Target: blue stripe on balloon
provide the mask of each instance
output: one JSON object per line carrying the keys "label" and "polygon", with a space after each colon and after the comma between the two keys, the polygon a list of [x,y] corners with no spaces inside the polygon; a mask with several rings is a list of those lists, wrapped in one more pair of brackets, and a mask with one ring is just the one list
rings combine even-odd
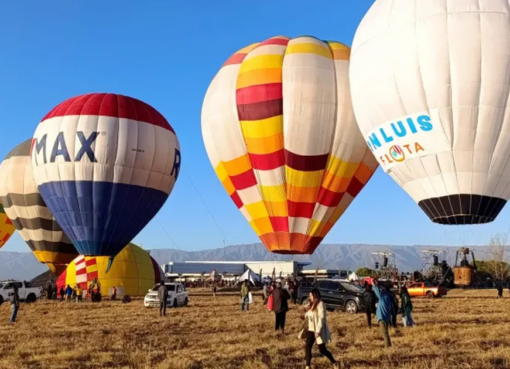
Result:
{"label": "blue stripe on balloon", "polygon": [[64,231],[70,238],[78,251],[81,255],[100,256],[113,256],[119,253],[149,222],[157,213],[168,198],[168,194],[162,191],[134,185],[106,182],[80,181],[62,181],[58,182],[50,182],[39,186],[39,190],[48,207]]}

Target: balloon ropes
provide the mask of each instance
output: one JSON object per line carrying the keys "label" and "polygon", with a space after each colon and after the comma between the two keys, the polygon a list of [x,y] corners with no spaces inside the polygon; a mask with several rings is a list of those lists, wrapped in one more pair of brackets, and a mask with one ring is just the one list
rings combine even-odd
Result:
{"label": "balloon ropes", "polygon": [[494,43],[494,35],[504,35],[510,32],[507,0],[469,1],[452,2],[445,0],[432,1],[424,0],[404,1],[376,0],[358,27],[353,43],[350,73],[352,99],[357,122],[365,140],[381,166],[415,201],[433,223],[448,225],[467,225],[490,223],[496,218],[510,197],[510,129],[509,101],[510,76],[508,72],[510,39],[502,38]]}
{"label": "balloon ropes", "polygon": [[292,39],[285,37],[274,37],[260,43],[253,44],[232,55],[215,76],[205,96],[202,112],[202,133],[207,153],[219,179],[234,202],[266,247],[274,253],[311,254],[366,184],[378,165],[360,133],[355,121],[351,103],[348,74],[350,51],[348,47],[338,42],[323,41],[305,36]]}
{"label": "balloon ropes", "polygon": [[35,181],[42,197],[59,224],[72,241],[78,252],[85,256],[110,256],[109,269],[114,258],[149,222],[159,211],[169,196],[178,177],[181,164],[180,146],[175,132],[166,119],[155,109],[142,101],[122,95],[102,93],[94,93],[71,98],[58,105],[45,116],[37,127],[31,144],[31,155]]}

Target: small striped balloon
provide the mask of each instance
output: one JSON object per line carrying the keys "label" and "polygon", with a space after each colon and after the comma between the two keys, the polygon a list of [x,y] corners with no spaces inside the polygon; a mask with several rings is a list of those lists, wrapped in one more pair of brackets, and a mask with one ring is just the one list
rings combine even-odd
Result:
{"label": "small striped balloon", "polygon": [[217,175],[233,201],[269,250],[278,253],[311,254],[372,176],[378,165],[360,133],[354,117],[350,96],[348,73],[350,49],[339,42],[326,42],[306,36],[293,39],[285,37],[275,37],[242,49],[229,58],[212,81],[205,98],[202,113],[202,133],[208,155]]}
{"label": "small striped balloon", "polygon": [[60,104],[47,114],[38,125],[33,138],[31,154],[35,180],[45,202],[80,254],[91,256],[115,256],[143,229],[162,207],[171,192],[178,177],[181,162],[180,147],[175,131],[160,113],[142,101],[122,95],[99,93],[93,93],[72,98]]}
{"label": "small striped balloon", "polygon": [[28,139],[14,148],[6,157],[0,166],[0,197],[6,213],[9,217],[23,239],[34,253],[39,262],[48,264],[52,271],[56,271],[58,265],[64,265],[70,263],[78,254],[72,243],[58,224],[42,198],[34,180],[30,152],[32,139]]}

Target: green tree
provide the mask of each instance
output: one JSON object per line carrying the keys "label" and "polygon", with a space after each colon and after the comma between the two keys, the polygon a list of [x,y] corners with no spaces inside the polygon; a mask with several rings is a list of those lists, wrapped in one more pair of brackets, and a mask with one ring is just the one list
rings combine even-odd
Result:
{"label": "green tree", "polygon": [[356,270],[356,274],[361,277],[373,277],[377,276],[378,272],[374,270],[366,267],[361,267]]}

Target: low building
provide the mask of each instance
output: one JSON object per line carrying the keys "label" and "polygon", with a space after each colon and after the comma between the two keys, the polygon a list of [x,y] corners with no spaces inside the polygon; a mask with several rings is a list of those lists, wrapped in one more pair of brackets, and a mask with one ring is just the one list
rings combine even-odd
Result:
{"label": "low building", "polygon": [[312,265],[308,262],[284,261],[276,261],[272,262],[266,261],[186,261],[184,262],[169,262],[161,266],[167,278],[172,279],[185,280],[195,280],[203,278],[209,275],[214,270],[226,280],[234,280],[240,277],[247,269],[251,269],[254,273],[259,274],[262,278],[275,276],[277,278],[286,278],[300,275],[305,266]]}
{"label": "low building", "polygon": [[318,280],[319,279],[338,278],[348,279],[349,275],[349,271],[345,270],[331,269],[303,269],[300,274],[304,279],[315,279],[316,276]]}

